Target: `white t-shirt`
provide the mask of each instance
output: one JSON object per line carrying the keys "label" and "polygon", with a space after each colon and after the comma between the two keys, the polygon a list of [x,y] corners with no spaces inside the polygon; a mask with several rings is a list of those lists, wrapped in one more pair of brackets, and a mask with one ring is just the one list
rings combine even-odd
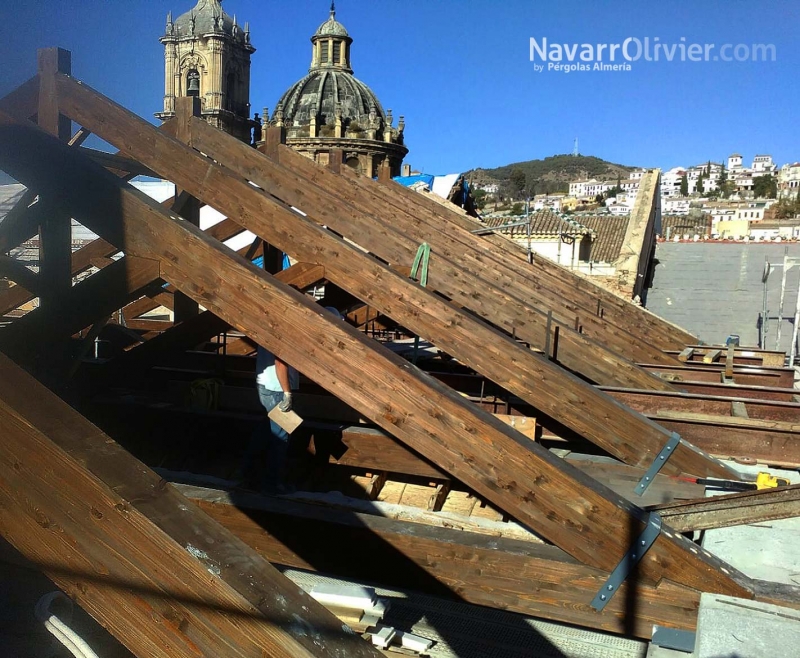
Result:
{"label": "white t-shirt", "polygon": [[[275,356],[266,349],[259,346],[257,353],[256,378],[257,384],[264,386],[267,390],[274,391],[282,391],[281,385],[277,377],[275,365]],[[299,372],[290,366],[288,366],[289,381],[291,390],[296,390],[299,386]]]}

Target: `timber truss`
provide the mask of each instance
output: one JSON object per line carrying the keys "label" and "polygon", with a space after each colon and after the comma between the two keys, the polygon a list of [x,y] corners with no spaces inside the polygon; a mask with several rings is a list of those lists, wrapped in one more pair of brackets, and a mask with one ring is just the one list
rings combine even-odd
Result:
{"label": "timber truss", "polygon": [[[365,579],[381,579],[356,548],[367,541],[386,564],[421,575],[463,600],[646,638],[653,623],[693,629],[700,593],[710,592],[792,604],[798,591],[751,580],[669,527],[671,517],[681,532],[709,511],[661,509],[665,524],[636,570],[599,612],[590,603],[653,517],[634,491],[637,481],[670,444],[658,476],[738,477],[713,455],[754,457],[770,463],[798,463],[792,442],[800,411],[791,396],[789,374],[769,354],[699,347],[691,335],[543,258],[530,265],[518,248],[500,236],[476,236],[472,219],[381,177],[375,182],[344,167],[342,151],[333,151],[326,169],[285,147],[281,129],[267,129],[265,143],[256,150],[203,122],[196,99],[179,99],[176,118],[158,129],[70,76],[69,52],[41,50],[37,75],[0,101],[0,167],[29,189],[0,226],[3,253],[38,234],[41,248],[38,274],[5,257],[0,272],[18,284],[0,294],[3,315],[38,297],[39,305],[0,330],[0,488],[0,532],[139,656],[342,656],[379,655],[266,562],[352,574],[360,563]],[[255,343],[268,348],[326,391],[328,419],[345,412],[343,463],[377,472],[397,472],[461,485],[546,541],[538,544],[505,538],[492,544],[469,532],[270,501],[244,505],[219,492],[173,488],[42,384],[80,406],[82,361],[109,323],[136,340],[124,352],[93,370],[93,385],[120,386],[162,362],[220,356],[185,352],[227,333],[226,357],[246,363]],[[394,353],[360,327],[397,327],[432,344],[463,368],[428,372]],[[558,456],[540,443],[547,439],[582,442],[615,459],[626,484]],[[176,184],[177,196],[160,205],[127,184],[137,174],[155,175]],[[348,323],[341,322],[303,291],[320,283],[349,301]],[[425,288],[407,274],[422,243],[432,250]],[[70,217],[101,237],[71,254]],[[657,212],[658,172],[651,172],[639,205],[650,216]],[[202,203],[228,218],[204,232],[198,227]],[[237,254],[222,243],[247,229],[258,237]],[[91,133],[120,150],[113,156],[80,146]],[[172,309],[175,323],[142,316],[161,305]],[[281,250],[298,262],[283,272],[270,264]],[[315,546],[303,537],[334,537],[344,545],[332,552],[329,539]],[[277,538],[287,532],[298,539],[291,549]],[[523,432],[522,419],[536,419],[534,432]],[[73,278],[92,269],[97,271],[73,286]]]}

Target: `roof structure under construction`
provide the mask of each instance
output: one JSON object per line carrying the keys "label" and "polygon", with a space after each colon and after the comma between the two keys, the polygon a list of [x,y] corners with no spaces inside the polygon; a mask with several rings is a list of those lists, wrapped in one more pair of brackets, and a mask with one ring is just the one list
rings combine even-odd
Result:
{"label": "roof structure under construction", "polygon": [[[800,589],[772,572],[752,574],[729,547],[731,527],[796,518],[800,487],[788,484],[800,464],[797,434],[800,411],[785,353],[731,344],[700,345],[692,333],[544,258],[530,260],[522,247],[460,211],[393,182],[385,165],[376,180],[347,166],[345,150],[332,146],[323,166],[286,146],[286,126],[267,126],[258,149],[208,124],[196,96],[175,97],[174,116],[157,128],[72,76],[68,51],[40,50],[37,75],[0,100],[0,169],[23,185],[0,224],[0,271],[9,284],[0,292],[0,533],[26,565],[39,570],[135,656],[350,657],[389,655],[592,655],[583,632],[605,632],[606,649],[631,644],[633,655],[654,638],[654,625],[678,638],[695,637],[701,657],[705,614],[777,608],[784,622],[800,609]],[[254,388],[255,352],[259,344],[302,373],[293,408],[304,421],[293,435],[288,463],[295,494],[279,496],[243,489],[232,477],[255,426],[265,419]],[[614,262],[627,291],[640,291],[646,276],[638,257],[659,222],[659,170],[648,171]],[[175,194],[160,203],[129,183],[141,173],[175,184]],[[99,237],[73,250],[72,220]],[[37,240],[36,268],[9,254]],[[119,150],[101,154],[82,145],[91,133]],[[568,625],[571,641],[556,639],[550,624]],[[714,484],[728,493],[706,499]],[[209,208],[220,221],[200,221]],[[230,246],[249,230],[245,246]],[[463,623],[477,609],[481,622]],[[532,633],[550,640],[534,647]]]}

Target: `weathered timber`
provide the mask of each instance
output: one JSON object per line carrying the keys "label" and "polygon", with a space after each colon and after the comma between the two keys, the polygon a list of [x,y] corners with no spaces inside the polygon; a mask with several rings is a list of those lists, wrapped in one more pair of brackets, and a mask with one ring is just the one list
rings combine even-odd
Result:
{"label": "weathered timber", "polygon": [[152,171],[145,167],[135,160],[117,154],[113,154],[87,148],[82,148],[82,152],[100,165],[117,172],[139,176],[157,177]]}
{"label": "weathered timber", "polygon": [[[608,527],[629,528],[633,536],[640,532],[644,521],[640,510],[430,378],[314,304],[310,299],[263,272],[192,226],[175,219],[108,173],[33,127],[21,126],[0,114],[1,165],[22,182],[40,184],[59,195],[66,207],[95,231],[107,232],[109,241],[121,240],[129,254],[161,258],[162,276],[208,308],[410,445],[500,508],[588,564],[612,569],[629,546],[624,533],[608,533]],[[283,218],[266,195],[219,168],[78,83],[58,77],[62,109],[108,141],[125,142],[125,148],[139,148],[145,141],[158,150],[154,169],[171,172],[176,181],[229,214],[260,228],[253,218],[269,218],[270,226],[278,226]],[[698,589],[749,596],[749,580],[679,535],[668,531],[660,535],[640,566],[641,577],[655,582],[664,577]],[[320,254],[331,236],[319,227],[309,226],[292,213],[292,240],[302,242],[306,232]],[[370,282],[365,297],[383,285],[391,275],[378,263],[365,268]],[[102,126],[137,134],[129,143]],[[354,261],[346,243],[337,240],[335,251]],[[90,186],[95,194],[90,199],[80,192]],[[291,246],[281,228],[273,233]],[[118,217],[118,226],[99,219]]]}
{"label": "weathered timber", "polygon": [[6,214],[0,226],[0,252],[5,253],[16,247],[37,233],[39,224],[43,218],[39,216],[41,208],[38,203],[34,203],[37,196],[36,192],[28,189],[23,194],[12,209]]}
{"label": "weathered timber", "polygon": [[[580,275],[545,258],[536,258],[533,264],[528,264],[526,252],[518,245],[500,235],[488,235],[483,237],[485,244],[484,251],[496,254],[498,258],[504,259],[508,256],[514,259],[520,272],[530,285],[538,285],[551,289],[585,310],[602,313],[603,318],[634,335],[642,336],[663,348],[674,348],[681,349],[688,343],[696,343],[696,337],[684,330],[592,282],[590,277]],[[395,202],[412,210],[415,214],[422,208],[442,220],[442,230],[447,231],[450,225],[456,225],[470,231],[484,226],[477,221],[446,208],[425,196],[392,181],[383,186],[387,195],[391,195]],[[369,185],[382,186],[360,175],[360,180]],[[356,172],[347,172],[348,176],[357,177]]]}
{"label": "weathered timber", "polygon": [[[437,480],[450,479],[446,473],[384,432],[369,427],[347,426],[340,429],[341,441],[347,449],[342,454],[330,454],[335,463],[378,471],[385,471]],[[640,506],[647,506],[680,498],[690,498],[702,495],[703,486],[681,482],[667,476],[657,475],[644,496],[637,496],[634,492],[638,482],[644,474],[644,469],[639,469],[622,464],[613,464],[575,456],[566,456],[566,461],[617,493]],[[318,454],[320,449],[317,441],[314,448]]]}
{"label": "weathered timber", "polygon": [[[674,384],[679,389],[684,382],[722,382],[722,376],[727,367],[725,363],[716,363],[706,364],[699,362],[693,362],[682,366],[674,366],[659,364],[638,364],[649,372],[655,373]],[[746,366],[738,366],[732,369],[732,377],[736,384],[792,388],[794,379],[794,370],[787,368],[758,368]]]}
{"label": "weathered timber", "polygon": [[[559,346],[557,362],[599,384],[628,379],[635,387],[669,390],[669,385],[641,372],[619,353],[624,349],[639,354],[649,354],[670,363],[675,361],[653,346],[637,351],[638,339],[605,331],[609,328],[601,324],[594,335],[582,336],[573,329],[575,313],[560,310],[554,299],[533,297],[525,301],[519,294],[525,283],[503,263],[480,257],[478,238],[456,227],[449,232],[379,201],[359,190],[354,182],[317,165],[285,146],[279,148],[276,163],[243,143],[228,140],[200,118],[192,120],[190,145],[214,158],[288,204],[301,209],[312,219],[331,228],[391,264],[394,269],[411,266],[420,243],[427,242],[435,254],[428,272],[429,286],[521,339],[541,349],[548,341],[547,308],[554,307]],[[602,322],[591,314],[587,322]],[[456,239],[459,229],[463,235]]]}
{"label": "weathered timber", "polygon": [[4,255],[0,255],[0,277],[4,277],[29,290],[37,291],[39,288],[39,277],[21,261]]}
{"label": "weathered timber", "polygon": [[[116,358],[111,368],[111,375],[130,377],[132,371],[142,372],[154,365],[166,355],[176,351],[190,349],[229,329],[230,325],[209,311],[204,311],[199,315],[169,329],[159,336],[139,345]],[[323,266],[305,263],[298,263],[275,275],[278,280],[302,290],[325,276]]]}
{"label": "weathered timber", "polygon": [[37,74],[31,78],[2,98],[0,98],[0,111],[7,115],[22,121],[34,118],[38,112],[39,106],[39,98],[40,86],[39,75]]}
{"label": "weathered timber", "polygon": [[671,528],[679,532],[703,530],[762,522],[800,516],[800,484],[781,488],[743,492],[693,500],[676,502],[659,505],[654,508]]}
{"label": "weathered timber", "polygon": [[[632,466],[650,464],[668,438],[663,429],[628,410],[555,365],[520,346],[515,341],[466,314],[458,312],[435,295],[404,278],[284,206],[188,147],[178,148],[177,143],[99,95],[69,78],[59,77],[59,90],[72,116],[110,142],[125,149],[163,175],[172,177],[190,192],[300,260],[325,264],[327,278],[433,342],[526,400]],[[714,473],[736,478],[733,471],[683,442],[665,467],[667,472]],[[114,122],[99,118],[111,112]],[[470,348],[477,343],[486,346],[481,351]],[[603,422],[593,422],[595,417],[603,417]]]}
{"label": "weathered timber", "polygon": [[101,270],[70,289],[67,293],[53,300],[49,306],[41,306],[16,321],[0,334],[0,349],[35,368],[48,369],[48,360],[52,355],[50,346],[68,338],[100,318],[109,315],[132,299],[138,298],[144,289],[160,278],[159,261],[145,258],[126,256]]}
{"label": "weathered timber", "polygon": [[742,404],[748,418],[800,423],[800,403],[740,397],[726,397],[719,395],[706,395],[697,393],[640,391],[628,389],[617,389],[605,387],[602,389],[616,399],[641,413],[658,414],[661,410],[668,411],[689,412],[722,416],[735,416],[733,404]]}
{"label": "weathered timber", "polygon": [[[555,547],[384,518],[373,515],[340,511],[297,502],[246,495],[231,496],[222,492],[183,485],[175,485],[204,511],[275,564],[366,580],[390,587],[408,587],[442,597],[456,597],[471,603],[618,633],[650,638],[653,623],[689,630],[694,629],[700,593],[665,581],[655,588],[639,582],[632,593],[625,584],[600,616],[588,606],[592,593],[601,588],[607,574],[577,563]],[[635,597],[637,605],[629,611],[625,603]],[[332,545],[347,546],[347,551],[329,550]]]}
{"label": "weathered timber", "polygon": [[0,422],[4,431],[0,454],[0,531],[25,557],[32,561],[138,656],[172,657],[221,656],[259,658],[264,655],[294,657],[373,656],[379,655],[356,636],[342,631],[341,623],[242,542],[206,516],[177,491],[0,354]]}
{"label": "weathered timber", "polygon": [[798,401],[796,389],[766,386],[742,385],[738,384],[684,381],[675,383],[678,389],[691,393],[754,399],[793,402]]}
{"label": "weathered timber", "polygon": [[[56,200],[42,194],[39,201],[41,220],[39,228],[39,275],[41,282],[39,289],[40,306],[45,307],[53,306],[68,292],[71,285],[71,218],[61,210]],[[71,136],[71,121],[59,111],[55,77],[56,73],[71,74],[71,53],[59,48],[41,49],[38,54],[38,68],[40,87],[37,120],[39,126],[62,141],[68,141]]]}

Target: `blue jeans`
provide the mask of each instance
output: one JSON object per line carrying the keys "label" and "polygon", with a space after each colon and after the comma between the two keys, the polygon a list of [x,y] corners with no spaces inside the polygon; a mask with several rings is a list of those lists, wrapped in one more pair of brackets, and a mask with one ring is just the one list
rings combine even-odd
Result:
{"label": "blue jeans", "polygon": [[[245,455],[242,467],[246,480],[264,490],[272,490],[281,483],[288,450],[289,434],[272,420],[266,418],[255,428]],[[268,413],[283,400],[283,391],[271,391],[261,385],[257,385],[260,402]]]}

